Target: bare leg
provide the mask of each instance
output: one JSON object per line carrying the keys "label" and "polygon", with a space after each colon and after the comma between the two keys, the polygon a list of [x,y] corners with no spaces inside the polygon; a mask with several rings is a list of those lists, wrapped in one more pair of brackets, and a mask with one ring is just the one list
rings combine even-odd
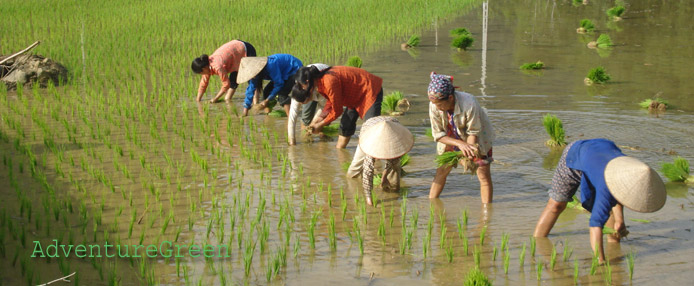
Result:
{"label": "bare leg", "polygon": [[338,137],[337,145],[336,143],[336,148],[340,149],[344,149],[350,141],[351,137],[348,137],[340,135]]}
{"label": "bare leg", "polygon": [[546,237],[549,233],[556,222],[557,219],[562,212],[566,208],[567,202],[557,202],[550,198],[537,223],[534,234],[535,237]]}
{"label": "bare leg", "polygon": [[287,117],[289,115],[290,111],[290,104],[286,104],[283,106],[285,113],[286,115],[287,113]]}
{"label": "bare leg", "polygon": [[450,173],[453,167],[447,165],[438,168],[433,182],[432,183],[430,190],[429,198],[438,198],[443,189],[445,185],[448,174]]}
{"label": "bare leg", "polygon": [[479,167],[477,171],[477,175],[480,183],[480,188],[481,202],[484,204],[491,203],[493,198],[493,186],[492,182],[490,169],[490,165],[485,165]]}

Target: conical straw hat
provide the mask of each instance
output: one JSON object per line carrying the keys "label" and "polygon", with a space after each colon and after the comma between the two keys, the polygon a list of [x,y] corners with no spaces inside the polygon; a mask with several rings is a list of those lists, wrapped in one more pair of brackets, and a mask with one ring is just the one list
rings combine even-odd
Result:
{"label": "conical straw hat", "polygon": [[396,121],[386,120],[376,123],[366,128],[362,128],[359,141],[359,146],[363,152],[372,157],[378,159],[392,159],[400,157],[410,151],[414,143],[414,139],[412,133],[405,127]]}
{"label": "conical straw hat", "polygon": [[237,83],[240,84],[248,81],[257,75],[264,68],[267,63],[268,59],[267,57],[245,57],[241,59],[237,76]]}
{"label": "conical straw hat", "polygon": [[664,206],[666,199],[666,193],[665,186],[661,178],[654,170],[644,163],[634,158],[626,156],[623,156],[612,159],[606,166],[604,177],[608,188],[615,199],[623,205],[637,212],[654,212],[660,209]]}

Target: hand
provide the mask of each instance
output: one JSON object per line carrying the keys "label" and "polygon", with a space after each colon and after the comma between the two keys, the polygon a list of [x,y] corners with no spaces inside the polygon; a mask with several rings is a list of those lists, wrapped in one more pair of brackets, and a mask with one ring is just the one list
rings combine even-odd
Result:
{"label": "hand", "polygon": [[475,146],[471,144],[466,143],[461,141],[457,146],[463,153],[463,156],[471,158],[474,158],[476,153],[478,150],[479,149]]}
{"label": "hand", "polygon": [[216,103],[217,101],[217,100],[213,98],[214,99],[210,99],[209,102],[212,103]]}
{"label": "hand", "polygon": [[366,204],[370,206],[373,206],[372,198],[369,196],[367,196],[366,199]]}
{"label": "hand", "polygon": [[320,123],[313,123],[307,128],[310,133],[314,134],[318,134],[322,128],[324,126]]}
{"label": "hand", "polygon": [[260,101],[259,105],[261,109],[262,109],[266,108],[268,104],[268,100],[265,100],[261,102]]}
{"label": "hand", "polygon": [[619,242],[622,238],[626,238],[629,233],[624,222],[619,222],[615,221],[614,228],[615,229],[615,233],[608,235],[608,242]]}

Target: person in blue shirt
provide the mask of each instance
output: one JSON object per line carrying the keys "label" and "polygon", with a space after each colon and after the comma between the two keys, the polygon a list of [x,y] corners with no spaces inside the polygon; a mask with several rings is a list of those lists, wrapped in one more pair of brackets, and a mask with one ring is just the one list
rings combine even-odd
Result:
{"label": "person in blue shirt", "polygon": [[[254,99],[258,100],[262,89],[263,101],[259,103],[260,107],[267,109],[269,102],[275,99],[279,105],[283,107],[288,115],[291,102],[289,95],[295,82],[294,77],[296,73],[304,64],[297,58],[288,54],[276,54],[266,57],[250,57],[242,59],[240,65],[237,80],[239,84],[250,80],[245,97],[243,115],[246,116],[253,103]],[[263,80],[268,80],[271,82],[263,89]]]}
{"label": "person in blue shirt", "polygon": [[604,255],[602,235],[602,230],[608,220],[612,216],[616,233],[608,236],[608,242],[619,242],[628,232],[624,223],[623,206],[638,212],[654,212],[660,209],[665,204],[666,195],[664,183],[658,174],[650,167],[637,159],[624,155],[618,147],[612,141],[605,139],[592,139],[573,142],[566,147],[555,171],[549,192],[549,200],[538,221],[534,233],[534,237],[547,237],[558,217],[563,211],[580,186],[580,197],[582,206],[591,213],[589,223],[590,241],[592,250],[598,254],[600,263],[604,262]]}

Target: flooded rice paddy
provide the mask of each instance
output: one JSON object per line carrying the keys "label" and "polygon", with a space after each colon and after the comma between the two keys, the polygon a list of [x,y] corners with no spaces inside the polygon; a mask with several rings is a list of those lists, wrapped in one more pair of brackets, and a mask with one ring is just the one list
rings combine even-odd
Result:
{"label": "flooded rice paddy", "polygon": [[[588,238],[588,212],[567,208],[547,239],[530,240],[537,219],[545,204],[553,170],[561,152],[544,146],[547,136],[540,120],[545,113],[555,114],[563,121],[568,140],[604,137],[615,141],[626,154],[640,159],[655,168],[679,155],[694,163],[694,83],[691,79],[693,25],[689,20],[692,8],[686,2],[630,1],[623,21],[612,23],[604,15],[610,4],[598,2],[575,6],[569,1],[492,1],[485,19],[481,4],[448,23],[437,23],[422,33],[422,45],[405,53],[395,41],[375,52],[362,55],[363,68],[383,78],[385,92],[401,90],[413,104],[411,110],[398,119],[416,134],[402,194],[386,194],[377,189],[378,207],[365,207],[359,181],[345,178],[343,165],[350,161],[358,140],[355,136],[346,150],[334,149],[335,142],[315,140],[287,148],[285,142],[286,118],[255,117],[237,119],[238,94],[232,104],[194,104],[192,98],[142,99],[129,103],[105,98],[97,101],[111,111],[90,122],[83,115],[99,112],[96,106],[80,106],[79,90],[48,91],[50,96],[27,98],[32,91],[4,96],[2,132],[5,138],[22,138],[3,143],[13,174],[3,173],[2,181],[18,181],[19,187],[41,191],[28,198],[46,201],[29,224],[14,223],[17,231],[36,226],[44,236],[76,237],[89,242],[115,241],[124,244],[158,244],[165,240],[185,244],[227,245],[230,257],[210,258],[104,259],[103,271],[84,260],[73,259],[63,262],[83,269],[81,283],[104,283],[98,276],[113,277],[122,284],[159,283],[163,284],[416,285],[460,285],[468,271],[477,266],[497,285],[589,285],[610,283],[616,285],[682,285],[691,282],[694,263],[694,206],[692,185],[668,183],[668,199],[663,209],[651,215],[624,211],[630,236],[619,245],[605,244],[611,268],[599,267],[591,275],[591,256]],[[430,71],[453,75],[460,89],[473,94],[487,110],[496,132],[493,167],[494,204],[481,206],[477,178],[453,170],[440,199],[430,200],[427,196],[435,171],[435,143],[424,134],[429,126],[426,89]],[[476,39],[473,47],[461,53],[450,47],[449,29],[467,27]],[[582,79],[594,66],[604,66],[614,80],[603,86],[585,86]],[[637,104],[656,95],[666,98],[674,107],[662,113],[649,113]],[[599,53],[585,44],[602,33],[610,34],[616,46]],[[591,18],[598,28],[594,34],[581,35],[574,32],[582,18]],[[49,188],[74,190],[52,202],[40,193]],[[542,60],[547,68],[537,72],[521,72],[520,64]],[[40,167],[52,188],[34,182],[32,164]],[[60,276],[53,263],[46,264],[41,281]],[[630,278],[626,256],[635,253],[634,276]],[[26,218],[23,213],[8,206],[5,216]],[[3,253],[10,258],[16,254],[10,242]],[[97,214],[94,218],[83,216],[83,208]],[[503,251],[504,235],[508,235],[508,247]],[[28,155],[23,146],[37,154]]]}

